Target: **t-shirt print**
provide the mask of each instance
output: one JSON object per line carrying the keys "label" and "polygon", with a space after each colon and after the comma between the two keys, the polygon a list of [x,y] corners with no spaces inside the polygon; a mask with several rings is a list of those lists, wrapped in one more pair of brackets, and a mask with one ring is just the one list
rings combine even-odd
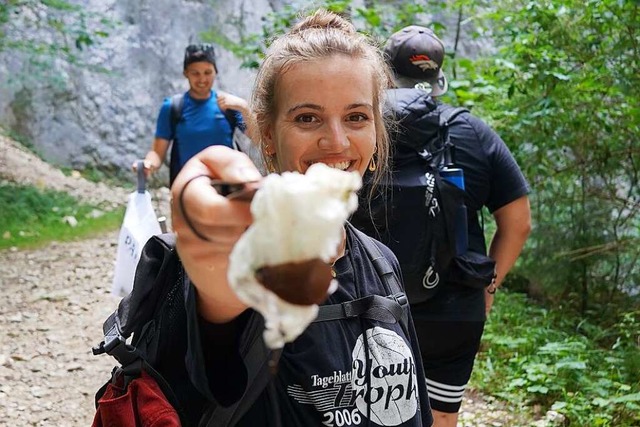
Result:
{"label": "t-shirt print", "polygon": [[367,347],[362,334],[357,338],[352,351],[352,363],[350,372],[335,371],[329,375],[311,375],[309,391],[298,384],[287,386],[287,394],[300,404],[313,405],[322,415],[322,424],[328,427],[356,426],[362,424],[368,413],[372,422],[381,426],[398,426],[412,419],[419,410],[419,401],[415,363],[411,349],[402,337],[392,330],[377,326],[366,330]]}

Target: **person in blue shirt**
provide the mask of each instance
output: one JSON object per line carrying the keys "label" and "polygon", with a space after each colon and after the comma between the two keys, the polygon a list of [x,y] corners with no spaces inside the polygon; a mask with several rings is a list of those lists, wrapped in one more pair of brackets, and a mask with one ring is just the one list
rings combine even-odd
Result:
{"label": "person in blue shirt", "polygon": [[189,83],[189,89],[178,103],[182,105],[177,114],[172,112],[172,97],[165,98],[158,116],[155,137],[151,149],[144,158],[144,167],[147,175],[160,168],[171,145],[170,166],[170,183],[188,160],[203,149],[213,145],[233,146],[233,134],[236,128],[245,133],[251,138],[251,120],[246,120],[250,113],[247,101],[237,96],[212,89],[216,77],[218,73],[213,46],[209,44],[187,45],[184,58],[183,73]]}

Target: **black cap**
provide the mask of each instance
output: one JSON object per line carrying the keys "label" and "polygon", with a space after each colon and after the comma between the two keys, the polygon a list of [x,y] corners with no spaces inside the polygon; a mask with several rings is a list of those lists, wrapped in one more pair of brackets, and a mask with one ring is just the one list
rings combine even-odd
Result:
{"label": "black cap", "polygon": [[215,51],[213,45],[209,44],[193,44],[186,47],[185,52],[183,65],[183,69],[186,70],[187,66],[192,63],[199,62],[207,62],[211,63],[214,67],[216,73],[218,72],[215,60]]}
{"label": "black cap", "polygon": [[432,88],[431,95],[438,96],[444,94],[448,88],[447,80],[442,70],[445,55],[444,44],[429,28],[413,25],[404,28],[391,36],[387,42],[384,49],[388,61],[396,75],[429,83]]}

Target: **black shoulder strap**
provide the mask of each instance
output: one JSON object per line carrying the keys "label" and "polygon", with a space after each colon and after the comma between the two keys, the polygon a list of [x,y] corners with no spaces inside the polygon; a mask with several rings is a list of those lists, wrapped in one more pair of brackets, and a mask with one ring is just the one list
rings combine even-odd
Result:
{"label": "black shoulder strap", "polygon": [[389,293],[392,294],[404,291],[400,283],[400,281],[388,260],[382,253],[375,241],[369,236],[349,224],[347,226],[359,237],[359,241],[363,246],[373,264],[375,269]]}
{"label": "black shoulder strap", "polygon": [[223,112],[223,113],[231,128],[232,132],[234,131],[237,126],[237,119],[234,112],[235,110],[228,109],[224,111]]}
{"label": "black shoulder strap", "polygon": [[463,107],[454,107],[444,104],[440,104],[439,107],[440,112],[439,119],[439,127],[448,127],[451,122],[461,113],[469,112],[469,110]]}
{"label": "black shoulder strap", "polygon": [[184,105],[184,94],[176,94],[171,97],[170,112],[170,120],[172,132],[175,138],[175,133],[176,127],[182,118],[182,113]]}
{"label": "black shoulder strap", "polygon": [[453,120],[460,114],[465,112],[469,112],[469,110],[463,107],[453,107],[445,104],[441,104],[438,106],[439,112],[439,131],[441,138],[441,142],[444,153],[444,164],[438,166],[440,167],[450,165],[455,163],[455,146],[450,140],[448,127]]}
{"label": "black shoulder strap", "polygon": [[373,239],[348,224],[346,225],[357,235],[383,284],[388,294],[387,296],[371,295],[342,303],[320,306],[318,315],[314,322],[330,321],[356,317],[363,317],[387,323],[393,323],[400,322],[406,330],[408,323],[408,300],[401,285],[400,281],[388,260],[382,253]]}

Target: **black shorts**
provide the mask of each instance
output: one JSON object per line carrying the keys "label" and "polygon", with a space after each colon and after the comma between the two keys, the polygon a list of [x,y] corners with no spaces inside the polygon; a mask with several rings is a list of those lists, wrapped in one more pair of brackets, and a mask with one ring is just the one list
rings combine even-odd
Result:
{"label": "black shorts", "polygon": [[478,321],[430,321],[413,318],[420,346],[425,372],[431,407],[436,410],[447,413],[457,413],[460,408],[466,386],[470,378],[484,328],[484,322]]}

